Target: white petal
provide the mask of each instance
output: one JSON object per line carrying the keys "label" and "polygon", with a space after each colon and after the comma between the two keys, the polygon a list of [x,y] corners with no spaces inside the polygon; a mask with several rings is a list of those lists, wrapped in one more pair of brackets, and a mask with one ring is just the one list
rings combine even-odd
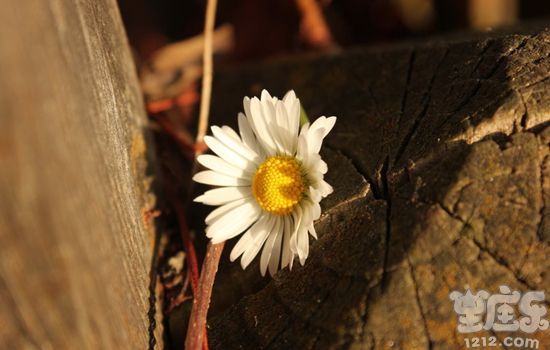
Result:
{"label": "white petal", "polygon": [[295,254],[297,254],[297,234],[301,225],[302,217],[303,219],[302,209],[300,205],[297,205],[294,210],[292,214],[294,226],[292,232],[292,234],[290,238],[290,247],[291,251]]}
{"label": "white petal", "polygon": [[324,128],[319,128],[313,129],[313,128],[308,131],[307,136],[307,148],[309,153],[318,154],[320,150],[324,136],[325,132]]}
{"label": "white petal", "polygon": [[300,134],[298,138],[296,157],[303,162],[306,167],[309,163],[308,162],[308,148],[307,144],[306,137],[305,135]]}
{"label": "white petal", "polygon": [[249,198],[245,198],[234,201],[235,202],[230,202],[213,210],[205,219],[205,223],[208,225],[212,224],[215,221],[226,213],[237,207],[242,205],[250,200]]}
{"label": "white petal", "polygon": [[297,247],[299,260],[301,265],[304,265],[309,253],[309,237],[307,227],[306,227],[301,226],[299,230],[297,235]]}
{"label": "white petal", "polygon": [[316,209],[316,204],[318,207],[319,203],[318,202],[314,202],[307,200],[306,200],[301,203],[302,210],[304,215],[302,222],[302,225],[306,228],[313,223],[314,219],[313,218],[318,210],[320,214],[320,205],[318,209]]}
{"label": "white petal", "polygon": [[239,131],[244,144],[246,144],[249,148],[257,150],[258,146],[254,133],[246,117],[243,113],[239,113],[238,115],[238,119]]}
{"label": "white petal", "polygon": [[257,206],[246,208],[241,206],[226,214],[227,219],[223,219],[221,218],[212,225],[207,228],[207,237],[211,238],[213,244],[217,244],[234,237],[240,234],[256,221],[262,212]]}
{"label": "white petal", "polygon": [[[273,137],[271,126],[276,122],[276,117],[275,106],[272,101],[270,95],[269,97],[262,93],[262,96],[260,101],[260,105],[263,117],[261,119],[263,126],[265,126],[267,132],[273,142],[275,146],[277,146],[275,137]],[[256,118],[255,121],[256,123]]]}
{"label": "white petal", "polygon": [[282,251],[281,264],[281,268],[284,268],[289,265],[293,257],[293,253],[290,247],[290,239],[293,232],[293,228],[291,220],[292,220],[290,216],[285,216],[284,219],[283,245]]}
{"label": "white petal", "polygon": [[317,187],[323,197],[325,197],[332,193],[333,191],[333,190],[332,186],[323,180],[321,180],[321,181],[317,183]]}
{"label": "white petal", "polygon": [[322,198],[321,192],[313,187],[311,185],[309,188],[309,196],[312,201],[316,203],[320,202],[320,201]]}
{"label": "white petal", "polygon": [[240,169],[228,163],[223,159],[213,155],[206,154],[204,155],[199,155],[197,158],[198,163],[209,169],[213,170],[219,173],[238,178],[250,178],[252,174],[242,169]]}
{"label": "white petal", "polygon": [[321,174],[326,174],[328,171],[328,167],[327,163],[320,159],[316,166]]}
{"label": "white petal", "polygon": [[[299,142],[299,147],[298,152],[305,163],[306,167],[310,168],[314,167],[323,174],[327,172],[327,165],[317,156],[320,150],[324,138],[333,127],[336,121],[336,117],[332,117],[328,118],[324,117],[320,117],[310,126],[304,125],[300,133],[300,137],[305,134],[306,140],[306,147],[302,144],[300,148],[300,139]],[[304,153],[307,148],[307,155]]]}
{"label": "white petal", "polygon": [[273,127],[273,133],[276,134],[281,153],[288,155],[294,155],[295,151],[295,146],[296,142],[293,142],[290,136],[287,113],[283,103],[280,100],[276,105],[276,111],[277,125]]}
{"label": "white petal", "polygon": [[270,261],[271,255],[276,253],[273,250],[276,241],[282,231],[284,224],[282,219],[278,218],[274,218],[275,222],[272,232],[269,235],[264,245],[261,256],[260,261],[260,270],[263,277],[267,270],[268,265]]}
{"label": "white petal", "polygon": [[289,121],[287,109],[282,101],[278,101],[274,104],[275,108],[277,124],[287,133],[288,135],[290,126]]}
{"label": "white petal", "polygon": [[311,124],[310,129],[311,130],[324,129],[323,138],[331,131],[335,124],[337,118],[333,116],[328,118],[327,118],[323,116],[318,118]]}
{"label": "white petal", "polygon": [[214,244],[219,243],[236,236],[240,234],[256,221],[261,212],[258,208],[242,206],[239,206],[217,220],[214,224],[207,227],[206,232],[206,236],[211,239]]}
{"label": "white petal", "polygon": [[296,219],[295,222],[295,230],[290,242],[292,250],[298,255],[300,263],[303,265],[309,253],[309,245],[308,232],[307,228],[312,224],[311,215],[310,203],[302,203],[296,207],[295,214]]}
{"label": "white petal", "polygon": [[299,259],[301,265],[304,265],[305,261],[309,254],[309,239],[308,232],[307,228],[311,225],[312,221],[312,215],[311,204],[306,202],[301,205],[302,209],[302,217],[297,233],[297,242],[296,248]]}
{"label": "white petal", "polygon": [[322,175],[326,174],[328,170],[328,165],[323,161],[318,153],[309,153],[308,156],[308,162],[307,166],[309,171],[317,172],[319,175],[319,179],[322,179]]}
{"label": "white petal", "polygon": [[209,232],[217,231],[219,228],[224,229],[226,225],[230,225],[233,222],[245,217],[252,215],[261,210],[258,206],[254,200],[250,199],[230,211],[225,213],[214,220],[211,220],[209,224],[206,229],[207,237],[211,238],[213,236]]}
{"label": "white petal", "polygon": [[237,153],[241,156],[249,160],[250,161],[255,162],[258,160],[258,156],[256,153],[241,142],[236,140],[220,128],[216,126],[212,126],[211,129],[215,137],[230,149]]}
{"label": "white petal", "polygon": [[262,215],[241,237],[230,253],[230,260],[233,261],[237,259],[241,255],[245,252],[252,243],[255,236],[259,231],[261,227],[265,226],[266,221],[268,217],[267,215]]}
{"label": "white petal", "polygon": [[269,263],[269,271],[271,276],[274,276],[278,269],[280,259],[282,242],[284,230],[285,229],[283,220],[281,220],[281,227],[278,233],[272,248],[272,252]]}
{"label": "white petal", "polygon": [[[245,96],[243,99],[243,108],[245,112],[246,117],[250,120],[251,116],[251,110],[250,108],[251,100],[250,98]],[[252,128],[252,125],[251,126]]]}
{"label": "white petal", "polygon": [[272,231],[276,220],[273,216],[269,215],[265,223],[261,226],[253,237],[252,243],[248,246],[241,259],[241,265],[244,270],[252,261],[258,253],[262,247],[267,238]]}
{"label": "white petal", "polygon": [[254,164],[240,155],[236,152],[225,145],[217,139],[213,137],[209,136],[205,136],[204,140],[208,147],[221,158],[230,164],[240,169],[250,169],[251,166]]}
{"label": "white petal", "polygon": [[315,229],[313,224],[308,228],[308,232],[316,239],[318,239],[318,237]]}
{"label": "white petal", "polygon": [[313,202],[311,205],[310,209],[311,211],[311,220],[313,221],[318,220],[321,214],[321,209],[319,203],[320,202]]}
{"label": "white petal", "polygon": [[250,186],[250,180],[242,179],[229,176],[215,172],[215,171],[208,170],[200,172],[193,176],[193,181],[209,185],[218,186]]}
{"label": "white petal", "polygon": [[222,205],[242,198],[246,198],[252,196],[251,187],[221,187],[223,188],[218,188],[207,191],[202,195],[194,199],[195,202],[199,202],[208,205]]}
{"label": "white petal", "polygon": [[225,228],[217,228],[214,232],[214,230],[209,231],[207,237],[212,239],[212,244],[217,244],[225,241],[239,235],[244,231],[251,225],[256,221],[258,215],[254,216],[249,216],[244,217],[240,220],[235,219],[228,224]]}
{"label": "white petal", "polygon": [[295,94],[293,90],[289,90],[283,99],[283,102],[287,111],[287,115],[289,122],[288,122],[290,137],[293,140],[297,139],[299,127],[300,121],[300,115],[301,111],[299,99],[297,99]]}
{"label": "white petal", "polygon": [[274,103],[270,95],[262,93],[261,105],[263,114],[263,120],[265,124],[266,129],[272,141],[275,146],[275,151],[277,154],[281,154],[285,153],[284,143],[281,136],[285,134],[284,130],[281,130],[281,126],[279,123],[279,118],[277,115],[277,105],[283,103],[276,99]]}
{"label": "white petal", "polygon": [[317,189],[317,183],[318,183],[323,180],[324,175],[319,172],[320,171],[311,170],[311,168],[306,168],[308,169],[307,174],[309,180],[313,187]]}
{"label": "white petal", "polygon": [[273,99],[273,98],[266,89],[262,89],[261,94],[261,101],[270,101],[270,103]]}
{"label": "white petal", "polygon": [[224,125],[221,128],[221,129],[234,139],[239,142],[242,142],[241,138],[239,136],[234,129],[228,126]]}
{"label": "white petal", "polygon": [[267,127],[266,120],[272,117],[270,116],[264,116],[261,102],[257,98],[253,98],[250,102],[250,109],[249,122],[253,129],[257,137],[258,142],[262,145],[268,154],[269,155],[274,155],[276,152],[276,146],[273,140]]}
{"label": "white petal", "polygon": [[324,174],[322,172],[321,174],[322,167],[321,162],[321,158],[319,153],[313,153],[308,151],[307,158],[306,156],[307,161],[307,165],[306,163],[304,163],[304,167],[308,170],[309,173],[316,173],[317,178],[315,179],[319,180],[322,179]]}
{"label": "white petal", "polygon": [[301,127],[299,135],[302,135],[307,136],[307,134],[309,130],[310,123],[308,122],[306,123]]}
{"label": "white petal", "polygon": [[286,104],[287,100],[289,102],[297,99],[294,90],[290,90],[289,89],[283,98],[283,100]]}
{"label": "white petal", "polygon": [[333,116],[326,118],[326,119],[323,126],[325,133],[323,137],[326,137],[330,131],[331,131],[335,124],[337,119],[337,117]]}
{"label": "white petal", "polygon": [[285,104],[289,103],[293,103],[297,98],[295,93],[294,90],[289,90],[284,96],[282,100]]}

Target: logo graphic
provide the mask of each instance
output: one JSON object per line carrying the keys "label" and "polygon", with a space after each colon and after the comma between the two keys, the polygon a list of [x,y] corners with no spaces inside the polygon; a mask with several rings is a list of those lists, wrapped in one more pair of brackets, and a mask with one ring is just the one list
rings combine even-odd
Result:
{"label": "logo graphic", "polygon": [[[459,315],[458,320],[459,321],[458,330],[461,333],[471,333],[483,330],[492,330],[496,332],[509,331],[516,331],[520,330],[527,333],[533,333],[538,330],[547,330],[549,327],[549,321],[544,318],[547,312],[546,307],[537,303],[544,303],[545,299],[544,291],[531,291],[527,292],[522,295],[519,291],[513,291],[507,286],[500,286],[500,293],[491,295],[487,291],[481,290],[474,294],[468,288],[465,293],[454,291],[449,294],[449,298],[454,302],[454,310]],[[518,308],[521,316],[516,319],[515,305]]]}

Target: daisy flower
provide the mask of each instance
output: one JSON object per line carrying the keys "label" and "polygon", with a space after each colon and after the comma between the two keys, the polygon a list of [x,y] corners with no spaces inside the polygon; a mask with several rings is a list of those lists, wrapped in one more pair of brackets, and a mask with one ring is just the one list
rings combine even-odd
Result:
{"label": "daisy flower", "polygon": [[261,250],[260,267],[263,276],[267,270],[273,275],[287,266],[291,269],[296,255],[303,266],[309,254],[309,235],[317,239],[314,222],[321,215],[320,200],[330,194],[334,189],[322,178],[329,168],[319,155],[322,142],[336,122],[336,117],[320,117],[311,124],[307,123],[300,128],[300,103],[294,92],[290,90],[281,101],[263,89],[261,99],[245,97],[243,103],[245,112],[238,115],[239,135],[229,126],[211,126],[213,136],[205,136],[205,142],[216,155],[200,155],[197,161],[209,170],[197,173],[192,179],[197,182],[220,187],[208,191],[196,198],[196,202],[219,207],[212,211],[205,220],[207,225],[206,234],[213,243],[219,243],[242,234],[230,255],[231,262],[241,256],[241,265],[244,270]]}

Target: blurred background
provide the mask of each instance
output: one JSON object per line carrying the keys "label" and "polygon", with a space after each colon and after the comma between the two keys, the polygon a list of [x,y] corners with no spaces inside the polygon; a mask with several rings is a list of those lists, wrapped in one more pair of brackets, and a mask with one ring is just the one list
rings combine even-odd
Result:
{"label": "blurred background", "polygon": [[[218,4],[214,45],[217,67],[266,60],[312,52],[333,52],[344,48],[382,44],[402,40],[417,40],[430,36],[465,30],[475,30],[484,31],[513,25],[520,21],[542,20],[550,17],[550,2],[542,0],[297,0],[220,0]],[[206,0],[119,0],[119,5],[129,38],[139,70],[142,87],[148,102],[156,101],[179,96],[188,96],[180,99],[181,104],[188,104],[196,99],[186,93],[201,74],[202,34]],[[149,104],[150,111],[163,110],[167,105]]]}
{"label": "blurred background", "polygon": [[[452,31],[465,28],[484,29],[513,24],[523,20],[550,16],[550,2],[541,0],[326,0],[219,0],[217,25],[230,24],[234,27],[234,46],[227,58],[232,61],[255,60],[313,50],[326,49],[332,44],[342,47],[373,44]],[[205,4],[205,0],[118,0],[131,44],[142,58],[150,58],[153,53],[167,43],[183,40],[202,33]]]}

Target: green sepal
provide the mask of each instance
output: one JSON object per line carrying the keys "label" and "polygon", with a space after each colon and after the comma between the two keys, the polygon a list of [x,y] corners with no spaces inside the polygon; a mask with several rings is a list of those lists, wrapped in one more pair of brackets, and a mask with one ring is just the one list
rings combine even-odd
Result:
{"label": "green sepal", "polygon": [[300,127],[307,123],[311,122],[310,121],[307,114],[304,109],[303,106],[300,106],[301,110],[300,111]]}

